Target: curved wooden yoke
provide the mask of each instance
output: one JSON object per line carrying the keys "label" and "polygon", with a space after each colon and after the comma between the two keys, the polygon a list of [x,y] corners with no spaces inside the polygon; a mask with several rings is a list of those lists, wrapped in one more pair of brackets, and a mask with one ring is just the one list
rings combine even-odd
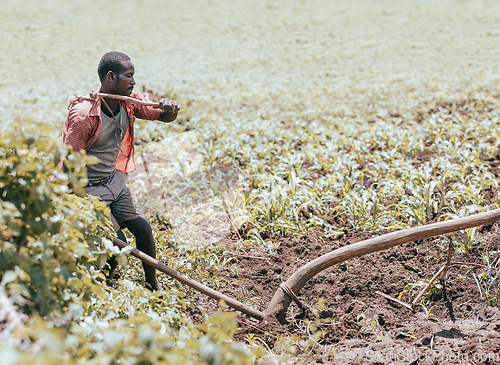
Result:
{"label": "curved wooden yoke", "polygon": [[[339,248],[312,261],[298,269],[285,283],[296,295],[310,279],[322,271],[334,265],[352,258],[358,257],[414,241],[428,238],[434,236],[493,223],[494,222],[500,220],[500,209],[496,209],[491,211],[471,216],[417,227],[394,232]],[[279,287],[265,312],[266,317],[275,317],[280,323],[284,323],[286,311],[291,302],[291,298]]]}
{"label": "curved wooden yoke", "polygon": [[[491,211],[467,217],[412,228],[394,232],[339,248],[312,261],[298,269],[284,284],[278,288],[265,312],[261,312],[193,280],[140,251],[134,248],[129,252],[144,262],[202,293],[216,300],[223,300],[231,307],[259,320],[267,319],[271,321],[277,320],[281,323],[286,323],[285,317],[286,311],[292,300],[290,295],[296,296],[306,283],[313,277],[322,271],[334,265],[350,259],[418,240],[424,239],[434,236],[493,223],[500,220],[500,208]],[[113,243],[122,248],[127,247],[126,243],[114,237]],[[282,288],[290,289],[291,293],[287,294]]]}

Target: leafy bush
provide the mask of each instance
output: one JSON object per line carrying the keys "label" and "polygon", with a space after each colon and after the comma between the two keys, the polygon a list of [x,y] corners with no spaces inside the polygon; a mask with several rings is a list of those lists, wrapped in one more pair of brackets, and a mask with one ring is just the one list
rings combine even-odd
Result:
{"label": "leafy bush", "polygon": [[[0,340],[0,356],[5,364],[29,362],[45,364],[56,363],[134,363],[151,364],[161,362],[172,363],[242,364],[251,362],[251,353],[244,347],[231,341],[238,327],[230,314],[218,313],[206,318],[206,322],[195,326],[179,309],[185,305],[182,301],[182,293],[171,291],[154,294],[128,280],[121,281],[116,289],[102,285],[105,278],[101,270],[109,253],[121,254],[106,237],[112,237],[112,230],[104,203],[93,197],[83,197],[69,192],[81,192],[86,181],[84,165],[88,158],[59,145],[56,141],[39,133],[23,135],[10,134],[0,137],[0,233]],[[57,170],[57,163],[64,157],[73,172],[65,174]],[[50,182],[49,177],[53,174],[57,176],[57,183]]]}
{"label": "leafy bush", "polygon": [[[68,194],[68,182],[72,182],[74,192],[82,193],[85,173],[83,157],[58,146],[51,138],[34,134],[24,137],[8,135],[2,137],[0,154],[1,168],[0,186],[1,208],[2,255],[0,259],[0,274],[2,274],[2,287],[21,304],[23,311],[29,314],[37,313],[43,316],[56,317],[60,315],[72,304],[90,300],[91,293],[96,291],[99,286],[96,281],[99,275],[94,264],[98,257],[97,253],[105,254],[103,237],[111,235],[105,217],[105,204],[94,198],[81,198],[74,194]],[[56,165],[64,156],[74,172],[67,174],[60,173]],[[50,183],[49,178],[52,173],[58,176],[58,183]]]}

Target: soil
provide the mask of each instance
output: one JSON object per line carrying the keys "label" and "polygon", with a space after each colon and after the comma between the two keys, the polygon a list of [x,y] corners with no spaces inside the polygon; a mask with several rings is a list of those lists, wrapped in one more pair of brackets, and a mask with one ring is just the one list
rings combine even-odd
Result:
{"label": "soil", "polygon": [[[364,364],[385,364],[500,363],[500,308],[481,304],[478,287],[472,274],[479,275],[488,269],[471,264],[485,264],[481,259],[487,252],[500,251],[500,234],[479,247],[461,254],[457,253],[452,261],[469,263],[449,268],[444,290],[433,289],[425,298],[426,306],[417,305],[413,311],[375,292],[379,291],[396,299],[408,284],[430,279],[446,261],[447,241],[443,237],[410,243],[384,251],[356,258],[323,271],[309,281],[298,295],[301,302],[313,309],[316,315],[310,322],[293,302],[288,311],[288,324],[261,322],[239,316],[240,331],[236,339],[246,343],[250,333],[262,340],[276,353],[285,350],[278,340],[295,334],[305,341],[315,333],[311,328],[322,332],[316,343],[310,340],[311,348],[303,349],[298,346],[295,356],[307,363]],[[245,256],[234,255],[233,263],[220,274],[228,279],[217,289],[223,293],[240,300],[251,298],[259,310],[264,311],[278,287],[300,267],[308,262],[337,248],[370,238],[383,233],[350,232],[337,239],[324,238],[320,232],[314,231],[302,236],[267,239],[280,242],[276,254],[249,253]],[[217,305],[213,300],[200,298],[199,304],[208,312],[217,310]],[[319,312],[319,297],[324,299],[324,308]],[[409,303],[407,291],[401,297],[402,302]],[[194,310],[191,314],[196,321],[202,316]],[[226,238],[224,244],[231,246],[233,238]],[[415,290],[411,295],[413,301],[420,290]]]}
{"label": "soil", "polygon": [[[494,276],[500,265],[500,236],[492,233],[500,231],[492,225],[477,229],[483,238],[481,245],[465,252],[456,250],[452,262],[459,263],[450,267],[444,282],[437,280],[413,309],[386,297],[389,296],[407,304],[414,300],[423,287],[445,263],[449,239],[447,235],[407,244],[353,259],[320,272],[304,286],[298,296],[301,303],[312,309],[312,316],[307,316],[292,302],[288,309],[285,324],[267,320],[261,322],[241,315],[237,317],[240,327],[236,340],[247,343],[256,338],[272,351],[268,363],[282,363],[287,357],[311,364],[500,364],[500,278],[495,278],[489,292],[492,303],[488,305],[482,300],[476,279],[489,272],[483,260],[490,252],[492,272]],[[235,247],[239,237],[234,233],[219,242],[227,248],[229,262],[219,274],[221,281],[217,290],[264,312],[276,291],[297,269],[315,259],[338,248],[389,232],[360,232],[352,230],[337,238],[327,238],[318,230],[310,230],[307,234],[282,237],[262,237],[265,241],[272,242],[277,248],[270,254]],[[202,307],[208,313],[218,310],[218,303],[200,294],[194,308],[189,313],[195,322],[203,321],[203,317],[197,306]],[[498,198],[498,189],[483,190],[484,204],[494,204]],[[414,154],[418,165],[432,159],[432,152],[427,149]],[[466,114],[465,102],[461,102],[438,106]],[[493,174],[500,178],[500,159],[487,161]],[[372,183],[368,174],[365,184]]]}

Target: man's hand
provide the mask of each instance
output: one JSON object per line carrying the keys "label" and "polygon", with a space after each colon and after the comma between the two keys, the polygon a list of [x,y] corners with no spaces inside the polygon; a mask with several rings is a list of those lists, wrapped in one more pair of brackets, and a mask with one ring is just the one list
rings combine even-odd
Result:
{"label": "man's hand", "polygon": [[178,106],[176,101],[164,98],[160,100],[159,105],[162,110],[162,111],[166,112],[177,113],[180,109],[180,107]]}
{"label": "man's hand", "polygon": [[162,111],[158,119],[160,121],[167,122],[171,122],[175,120],[180,109],[176,101],[164,98],[159,101],[159,105]]}

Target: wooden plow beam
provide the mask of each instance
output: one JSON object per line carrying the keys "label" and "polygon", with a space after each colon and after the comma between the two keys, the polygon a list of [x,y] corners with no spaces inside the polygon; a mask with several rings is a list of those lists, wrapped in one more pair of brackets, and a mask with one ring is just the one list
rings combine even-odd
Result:
{"label": "wooden plow beam", "polygon": [[[316,259],[301,267],[283,284],[278,288],[265,312],[259,311],[191,279],[136,249],[130,250],[131,254],[164,273],[174,278],[196,290],[216,300],[223,300],[231,307],[259,320],[278,321],[282,324],[286,323],[285,314],[292,301],[308,281],[323,270],[347,260],[383,250],[407,243],[457,231],[493,223],[500,220],[500,208],[491,211],[470,216],[393,232],[377,237],[339,248]],[[126,247],[126,243],[114,237],[113,243],[122,248]]]}
{"label": "wooden plow beam", "polygon": [[[129,252],[134,256],[140,259],[145,263],[170,276],[198,291],[210,297],[219,301],[224,300],[226,304],[235,309],[252,317],[261,320],[265,319],[263,313],[240,302],[234,299],[216,291],[180,273],[150,256],[135,248]],[[121,248],[127,247],[127,244],[118,238],[114,238],[113,243]]]}
{"label": "wooden plow beam", "polygon": [[[496,209],[485,213],[482,213],[467,217],[450,220],[393,232],[336,249],[312,261],[298,269],[285,283],[296,295],[310,279],[322,271],[332,266],[353,258],[376,252],[407,243],[461,230],[489,224],[494,222],[500,220],[500,209]],[[291,298],[280,287],[274,295],[265,313],[266,317],[275,317],[280,323],[284,323],[286,311],[291,302]]]}

